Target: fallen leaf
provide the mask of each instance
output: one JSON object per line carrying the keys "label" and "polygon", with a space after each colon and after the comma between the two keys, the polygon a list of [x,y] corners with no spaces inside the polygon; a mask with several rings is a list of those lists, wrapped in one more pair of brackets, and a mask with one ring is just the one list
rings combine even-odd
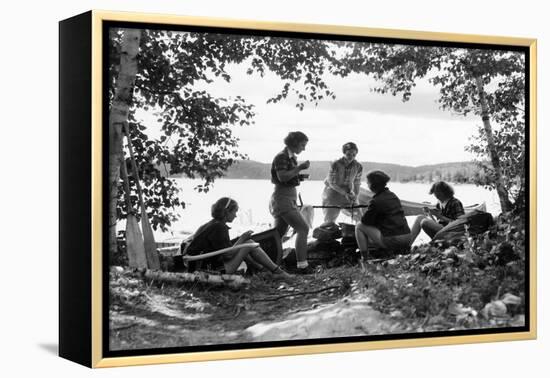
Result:
{"label": "fallen leaf", "polygon": [[452,265],[454,263],[454,259],[450,258],[446,258],[448,259],[443,260],[443,264],[444,263],[448,265]]}
{"label": "fallen leaf", "polygon": [[403,317],[403,313],[399,310],[395,310],[390,313],[390,317],[395,318],[401,318]]}
{"label": "fallen leaf", "polygon": [[421,268],[422,272],[423,271],[431,269],[435,269],[436,268],[438,263],[436,262],[429,262],[431,263],[424,264]]}
{"label": "fallen leaf", "polygon": [[472,252],[468,251],[466,251],[466,252],[458,254],[457,255],[458,258],[468,263],[473,263],[474,261]]}
{"label": "fallen leaf", "polygon": [[457,254],[458,250],[455,246],[451,247],[442,252],[442,255],[447,258],[451,258],[455,255]]}

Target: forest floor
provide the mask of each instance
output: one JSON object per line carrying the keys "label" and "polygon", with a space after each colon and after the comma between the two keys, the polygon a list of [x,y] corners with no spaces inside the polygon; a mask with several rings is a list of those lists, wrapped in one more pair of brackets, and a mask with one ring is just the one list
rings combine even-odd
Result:
{"label": "forest floor", "polygon": [[174,285],[144,278],[142,273],[121,267],[112,267],[110,271],[109,321],[111,350],[125,350],[257,342],[390,334],[421,333],[506,327],[523,327],[525,323],[525,283],[526,271],[524,219],[502,215],[495,226],[485,233],[476,237],[466,236],[454,246],[424,245],[414,248],[410,254],[383,260],[372,260],[363,266],[354,259],[340,259],[341,265],[330,264],[318,265],[316,274],[296,276],[289,280],[277,280],[265,272],[248,277],[250,282],[240,287],[214,286],[198,282]]}

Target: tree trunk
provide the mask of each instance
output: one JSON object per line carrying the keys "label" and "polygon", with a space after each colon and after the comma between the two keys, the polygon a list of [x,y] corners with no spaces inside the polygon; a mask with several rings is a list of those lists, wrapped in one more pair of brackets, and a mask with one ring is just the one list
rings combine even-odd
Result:
{"label": "tree trunk", "polygon": [[134,154],[128,125],[126,124],[124,128],[127,138],[128,146],[133,173],[136,184],[141,212],[141,222],[145,252],[148,268],[156,270],[160,268],[160,263],[158,254],[156,249],[156,245],[151,225],[149,221],[144,202],[140,181],[139,173]]}
{"label": "tree trunk", "polygon": [[480,98],[481,112],[483,124],[487,140],[487,146],[489,154],[495,173],[495,184],[501,207],[501,211],[504,212],[510,211],[512,207],[507,190],[504,184],[502,174],[498,153],[494,141],[492,129],[490,122],[488,104],[487,106],[486,96],[483,83],[481,77],[476,77],[476,84]]}
{"label": "tree trunk", "polygon": [[137,56],[139,49],[141,33],[138,29],[125,29],[121,44],[120,65],[119,73],[116,82],[115,93],[109,116],[109,196],[109,251],[111,256],[117,252],[116,230],[117,216],[118,186],[120,178],[120,165],[122,161],[122,126],[128,122],[129,110],[132,98],[135,80],[138,68]]}
{"label": "tree trunk", "polygon": [[177,273],[146,270],[144,274],[144,277],[149,280],[159,281],[165,283],[179,284],[188,283],[195,283],[197,282],[205,284],[209,284],[219,286],[223,286],[238,287],[250,284],[249,280],[239,275],[221,274],[210,274],[205,272],[183,273]]}

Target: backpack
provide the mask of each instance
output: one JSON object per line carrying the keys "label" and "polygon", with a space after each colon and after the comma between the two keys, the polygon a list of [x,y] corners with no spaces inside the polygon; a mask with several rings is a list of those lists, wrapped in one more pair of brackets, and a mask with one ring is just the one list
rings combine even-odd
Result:
{"label": "backpack", "polygon": [[334,221],[329,223],[325,223],[321,225],[313,230],[313,237],[320,241],[331,241],[342,237],[342,233],[340,228]]}
{"label": "backpack", "polygon": [[478,235],[488,230],[494,223],[493,217],[490,213],[478,210],[475,210],[467,214],[462,215],[454,221],[448,224],[435,234],[432,241],[448,241],[464,235],[466,224],[468,227],[468,232],[472,235]]}

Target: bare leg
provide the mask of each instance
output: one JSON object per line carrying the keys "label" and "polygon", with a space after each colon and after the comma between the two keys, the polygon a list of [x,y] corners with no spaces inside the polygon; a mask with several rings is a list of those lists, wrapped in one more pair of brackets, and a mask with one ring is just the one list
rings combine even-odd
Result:
{"label": "bare leg", "polygon": [[368,239],[366,234],[363,229],[364,225],[362,223],[358,223],[355,228],[355,233],[356,239],[359,249],[361,253],[365,252],[365,254],[368,250]]}
{"label": "bare leg", "polygon": [[253,248],[249,247],[244,247],[240,249],[239,249],[233,254],[232,255],[230,259],[224,262],[224,266],[226,274],[233,274],[237,269],[245,258],[246,258]]}
{"label": "bare leg", "polygon": [[334,222],[335,222],[338,217],[340,213],[340,209],[336,208],[323,208],[324,220],[325,223]]}
{"label": "bare leg", "polygon": [[309,228],[302,216],[298,211],[294,210],[281,215],[285,222],[293,228],[297,233],[295,246],[296,252],[297,262],[307,262],[307,236]]}
{"label": "bare leg", "polygon": [[[337,206],[341,205],[342,200],[343,196],[340,195],[336,192],[328,187],[325,187],[322,194],[322,206]],[[340,213],[340,208],[323,208],[324,223],[335,222],[338,217]]]}
{"label": "bare leg", "polygon": [[257,270],[262,270],[263,268],[264,267],[253,258],[251,253],[244,258],[244,260],[248,267]]}
{"label": "bare leg", "polygon": [[253,249],[249,255],[248,257],[252,259],[253,261],[262,266],[268,270],[272,272],[278,268],[278,266],[274,263],[263,249],[259,247]]}
{"label": "bare leg", "polygon": [[425,218],[427,219],[422,220],[421,225],[422,230],[425,231],[433,240],[433,238],[437,232],[443,228],[443,225],[440,224],[433,220],[429,218]]}
{"label": "bare leg", "polygon": [[411,245],[418,236],[422,228],[421,229],[421,224],[423,220],[428,219],[425,215],[420,215],[416,218],[411,230]]}
{"label": "bare leg", "polygon": [[[225,262],[225,269],[228,274],[234,273],[242,262],[243,260],[257,266],[258,265],[265,268],[271,272],[275,271],[278,267],[261,247],[244,247],[236,251],[230,260]],[[253,242],[251,239],[245,242]]]}
{"label": "bare leg", "polygon": [[367,226],[362,223],[358,223],[355,229],[355,233],[358,245],[361,253],[367,253],[369,244],[371,244],[385,248],[385,246],[382,240],[382,235],[379,229],[373,226]]}
{"label": "bare leg", "polygon": [[278,233],[282,240],[282,238],[287,232],[289,224],[281,217],[279,216],[275,218],[274,222],[274,226]]}

